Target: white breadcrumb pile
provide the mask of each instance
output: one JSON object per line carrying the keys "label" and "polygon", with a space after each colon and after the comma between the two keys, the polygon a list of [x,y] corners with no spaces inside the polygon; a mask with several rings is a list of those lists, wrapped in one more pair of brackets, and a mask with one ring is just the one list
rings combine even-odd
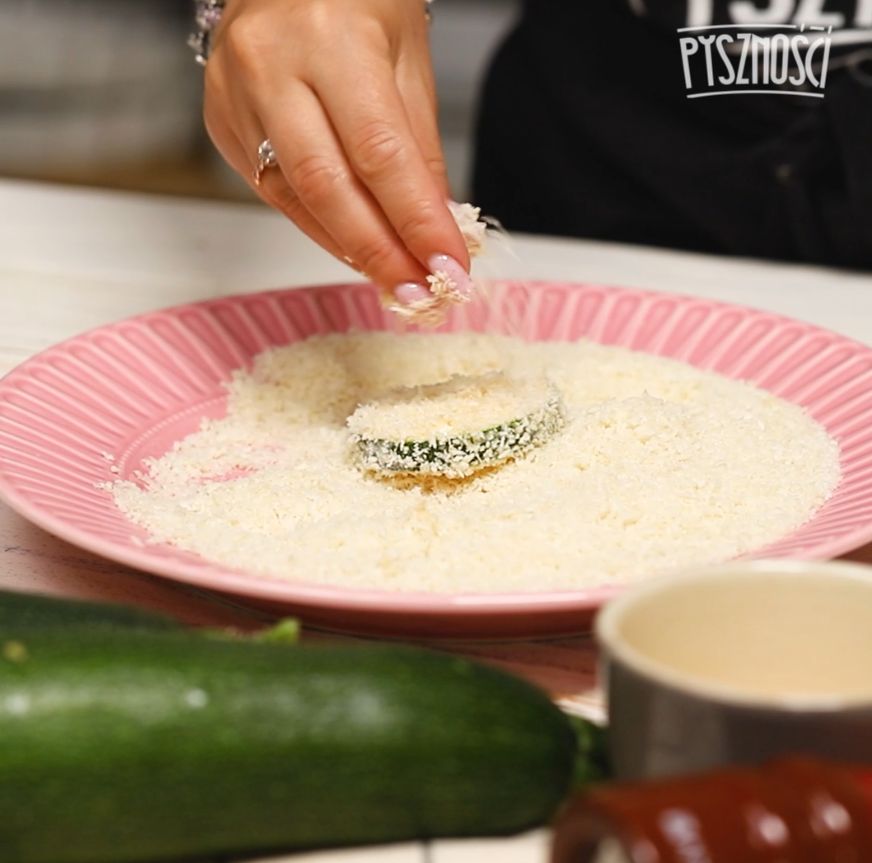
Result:
{"label": "white breadcrumb pile", "polygon": [[[421,326],[435,327],[444,322],[448,309],[453,305],[471,302],[471,297],[460,290],[448,273],[439,270],[425,277],[431,296],[406,304],[400,303],[389,300],[387,308],[401,318]],[[448,207],[464,239],[470,259],[484,252],[488,223],[482,219],[479,208],[467,203],[448,201]]]}
{"label": "white breadcrumb pile", "polygon": [[[547,591],[638,580],[677,567],[725,560],[776,540],[804,523],[832,492],[839,479],[838,445],[803,410],[759,389],[675,361],[585,342],[530,342],[474,333],[404,335],[368,333],[320,336],[260,354],[250,371],[238,370],[228,386],[227,416],[209,420],[160,458],[143,464],[143,477],[118,480],[109,486],[119,507],[157,542],[167,542],[238,570],[278,579],[400,591],[459,592]],[[393,485],[364,475],[350,459],[346,418],[358,407],[399,388],[503,369],[509,374],[545,375],[563,396],[567,425],[553,440],[492,472],[475,475],[453,493]]]}
{"label": "white breadcrumb pile", "polygon": [[352,457],[361,469],[378,474],[402,474],[463,478],[521,456],[534,447],[542,445],[564,426],[564,409],[561,397],[543,376],[527,378],[493,372],[479,376],[455,378],[447,382],[402,389],[376,401],[359,406],[347,420],[352,442]]}

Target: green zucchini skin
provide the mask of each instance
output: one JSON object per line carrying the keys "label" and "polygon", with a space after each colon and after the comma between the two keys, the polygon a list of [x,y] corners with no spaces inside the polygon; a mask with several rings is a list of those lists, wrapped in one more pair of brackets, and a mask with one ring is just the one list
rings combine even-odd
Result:
{"label": "green zucchini skin", "polygon": [[576,740],[570,722],[544,695],[515,677],[455,657],[395,646],[306,647],[214,641],[180,634],[37,631],[17,639],[16,651],[0,650],[0,857],[6,863],[114,863],[172,860],[429,837],[509,834],[547,821],[564,797],[572,779]]}
{"label": "green zucchini skin", "polygon": [[167,630],[181,628],[179,623],[166,616],[119,604],[91,602],[0,590],[0,638],[5,632],[55,627],[111,626],[138,629]]}

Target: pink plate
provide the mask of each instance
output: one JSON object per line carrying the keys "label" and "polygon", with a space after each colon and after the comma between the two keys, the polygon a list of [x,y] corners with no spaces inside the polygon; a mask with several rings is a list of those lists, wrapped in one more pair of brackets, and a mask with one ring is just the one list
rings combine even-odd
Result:
{"label": "pink plate", "polygon": [[[484,637],[556,634],[586,629],[596,608],[620,588],[604,587],[560,593],[434,595],[361,590],[265,579],[234,571],[169,546],[142,546],[143,531],[126,520],[97,483],[115,478],[103,453],[114,454],[123,477],[197,427],[202,416],[220,416],[224,408],[222,381],[260,351],[320,333],[394,328],[371,286],[341,285],[270,292],[219,299],[139,316],[77,336],[30,359],[0,382],[0,493],[15,510],[57,536],[116,561],[180,581],[228,592],[255,604],[295,611],[307,621],[329,627],[398,635]],[[460,309],[445,329],[497,330],[487,318],[519,321],[523,336],[546,340],[590,339],[670,357],[754,383],[809,410],[840,443],[843,480],[829,502],[801,529],[751,556],[828,558],[872,541],[872,350],[844,337],[778,315],[688,297],[585,285],[505,282],[495,286],[491,313],[481,308]]]}

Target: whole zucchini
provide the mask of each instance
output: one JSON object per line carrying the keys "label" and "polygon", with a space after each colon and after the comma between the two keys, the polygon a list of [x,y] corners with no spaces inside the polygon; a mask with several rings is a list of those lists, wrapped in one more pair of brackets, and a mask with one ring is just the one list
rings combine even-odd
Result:
{"label": "whole zucchini", "polygon": [[[0,638],[14,638],[17,633],[27,633],[43,629],[121,629],[126,631],[143,630],[170,632],[184,630],[183,625],[169,616],[121,604],[85,601],[16,592],[0,591]],[[230,628],[207,627],[186,630],[206,637],[292,644],[298,640],[299,626],[295,618],[283,618],[255,631],[241,631]]]}
{"label": "whole zucchini", "polygon": [[140,629],[178,629],[181,625],[169,617],[129,606],[110,603],[85,601],[8,591],[0,591],[0,638],[6,631],[50,627],[113,626]]}
{"label": "whole zucchini", "polygon": [[518,679],[459,658],[398,646],[299,647],[208,640],[180,633],[45,630],[0,642],[0,859],[8,863],[120,863],[268,852],[286,849],[431,837],[508,834],[547,821],[567,792],[574,768],[575,735],[566,717],[540,692]]}

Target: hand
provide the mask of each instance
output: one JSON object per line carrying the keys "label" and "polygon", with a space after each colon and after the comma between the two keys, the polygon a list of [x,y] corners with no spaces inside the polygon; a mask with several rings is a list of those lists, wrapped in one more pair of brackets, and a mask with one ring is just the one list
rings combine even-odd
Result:
{"label": "hand", "polygon": [[[423,0],[228,0],[206,69],[204,116],[207,128],[219,151],[267,203],[284,213],[321,246],[358,269],[406,303],[427,296],[425,276],[436,269],[448,272],[461,291],[469,290],[469,261],[464,241],[446,205],[449,193],[436,119],[436,103]],[[266,137],[272,141],[279,165],[264,172],[260,186],[254,183],[257,147]]]}

